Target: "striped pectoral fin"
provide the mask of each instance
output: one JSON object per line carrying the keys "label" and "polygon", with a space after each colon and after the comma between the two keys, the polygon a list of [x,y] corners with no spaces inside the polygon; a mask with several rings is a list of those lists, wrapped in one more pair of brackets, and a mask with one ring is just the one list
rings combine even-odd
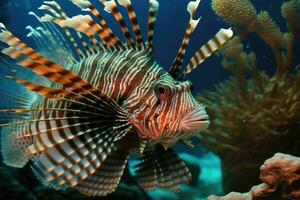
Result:
{"label": "striped pectoral fin", "polygon": [[137,170],[136,171],[136,176],[138,183],[143,189],[147,191],[151,191],[157,188],[158,188],[158,175],[156,169],[155,162],[154,164],[155,158],[155,156],[151,153],[153,152],[147,152],[145,156],[142,158],[142,162],[136,166]]}
{"label": "striped pectoral fin", "polygon": [[233,37],[233,31],[230,29],[221,29],[215,36],[199,49],[196,53],[191,59],[183,74],[184,77],[190,73],[195,69],[208,58]]}
{"label": "striped pectoral fin", "polygon": [[91,90],[97,90],[93,86],[79,76],[71,72],[65,68],[49,60],[43,56],[14,36],[5,28],[3,24],[0,25],[4,29],[0,33],[0,40],[11,46],[6,49],[2,50],[2,52],[16,60],[21,60],[17,63],[25,68],[29,68],[38,75],[43,76],[54,82],[56,82],[65,87],[70,88],[76,86],[82,87],[82,90],[78,92],[88,92]]}
{"label": "striped pectoral fin", "polygon": [[50,99],[56,100],[60,100],[62,99],[58,96],[71,97],[76,97],[76,94],[72,94],[71,92],[65,90],[48,87],[43,86],[32,82],[21,79],[16,77],[10,76],[5,76],[8,78],[13,79],[18,83],[24,86],[30,91],[32,91],[37,93],[40,95]]}
{"label": "striped pectoral fin", "polygon": [[153,152],[147,153],[145,157],[143,157],[143,161],[138,165],[137,176],[139,185],[146,190],[152,190],[158,188],[170,190],[175,191],[179,190],[180,185],[187,184],[191,179],[191,174],[185,163],[179,158],[177,154],[170,149],[165,151],[160,147]]}
{"label": "striped pectoral fin", "polygon": [[61,187],[74,187],[89,176],[95,172],[104,161],[116,148],[112,141],[107,138],[103,138],[95,136],[92,134],[86,134],[65,142],[48,149],[44,150],[38,157],[35,161],[34,168],[35,171],[41,179],[43,183],[51,185],[58,188]]}
{"label": "striped pectoral fin", "polygon": [[18,135],[21,133],[23,134],[27,134],[29,126],[28,123],[27,125],[17,126],[11,126],[3,127],[1,131],[1,152],[3,160],[3,164],[4,163],[9,166],[16,167],[22,167],[29,161],[29,157],[27,156],[25,152],[26,148],[32,144],[33,142],[32,137],[30,137],[18,139]]}
{"label": "striped pectoral fin", "polygon": [[108,157],[101,165],[94,174],[91,175],[84,180],[79,183],[75,188],[82,193],[83,193],[89,196],[105,196],[115,191],[120,181],[128,159],[128,155],[125,153],[121,151],[118,151],[114,152],[110,155]]}
{"label": "striped pectoral fin", "polygon": [[[35,143],[26,150],[30,154],[38,154],[33,168],[35,173],[45,185],[50,185],[57,188],[75,187],[83,181],[94,174],[97,170],[101,170],[102,165],[118,147],[117,140],[121,138],[127,134],[128,129],[118,130],[113,130],[112,125],[107,125],[107,122],[96,121],[94,120],[81,123],[77,120],[78,122],[75,121],[71,124],[63,125],[56,122],[57,127],[51,128],[51,123],[45,124],[47,131],[40,131],[35,137]],[[84,184],[82,184],[80,188],[84,188]]]}
{"label": "striped pectoral fin", "polygon": [[77,93],[77,96],[81,95],[85,95],[85,100],[90,102],[97,103],[101,103],[102,107],[97,108],[103,111],[104,107],[106,111],[114,111],[114,115],[117,113],[123,116],[126,112],[112,99],[107,97],[92,85],[88,82],[79,76],[71,72],[65,68],[49,60],[25,44],[15,37],[8,31],[7,31],[3,25],[4,29],[0,34],[0,40],[1,40],[12,46],[8,49],[4,50],[5,53],[13,58],[17,59],[23,56],[27,56],[27,58],[21,60],[18,64],[26,68],[30,68],[34,72],[39,75],[47,78],[53,82],[55,82],[66,88],[73,93]]}

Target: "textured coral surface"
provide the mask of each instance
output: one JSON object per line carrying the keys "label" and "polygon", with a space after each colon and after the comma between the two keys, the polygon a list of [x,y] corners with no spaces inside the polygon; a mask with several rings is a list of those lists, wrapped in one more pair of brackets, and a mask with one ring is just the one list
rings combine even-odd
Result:
{"label": "textured coral surface", "polygon": [[[231,77],[226,81],[216,86],[216,91],[211,91],[200,95],[198,99],[206,105],[212,122],[211,127],[199,136],[207,147],[220,156],[222,161],[223,183],[225,192],[235,191],[242,192],[248,191],[252,185],[258,184],[259,166],[276,152],[282,152],[298,156],[300,155],[300,90],[299,86],[300,80],[300,69],[294,58],[297,57],[297,46],[295,42],[300,39],[297,31],[300,26],[299,20],[300,0],[286,1],[282,6],[282,15],[286,20],[289,32],[284,33],[266,11],[256,12],[254,5],[248,0],[229,1],[213,0],[212,7],[216,13],[231,25],[237,28],[238,33],[243,33],[233,38],[220,52],[222,56],[222,66],[231,73]],[[274,55],[277,65],[273,66],[259,66],[256,57],[256,53],[249,48],[261,45],[265,41]],[[251,45],[245,46],[245,31],[251,34],[255,34],[263,40]],[[262,70],[266,67],[277,69],[274,74],[267,74]],[[234,1],[238,7],[233,7],[229,13],[227,8],[232,6]],[[249,29],[249,24],[257,24]],[[237,21],[235,17],[240,16]],[[242,29],[245,25],[247,29]]]}
{"label": "textured coral surface", "polygon": [[261,184],[253,187],[249,192],[244,194],[233,192],[223,197],[211,196],[207,200],[300,200],[300,158],[285,154],[277,153],[270,159],[266,160],[264,164],[260,168],[261,172],[260,179],[264,182]]}

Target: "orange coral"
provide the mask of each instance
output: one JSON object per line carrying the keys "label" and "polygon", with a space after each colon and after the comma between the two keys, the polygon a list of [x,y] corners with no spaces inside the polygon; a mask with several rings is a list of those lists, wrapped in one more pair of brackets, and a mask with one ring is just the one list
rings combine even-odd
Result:
{"label": "orange coral", "polygon": [[244,194],[233,192],[230,193],[224,197],[218,197],[213,195],[207,198],[210,200],[250,200],[248,199],[257,200],[273,200],[277,199],[283,200],[300,199],[300,190],[299,186],[300,176],[299,169],[300,171],[300,158],[285,154],[277,153],[271,158],[265,161],[265,163],[260,167],[261,172],[260,178],[263,182],[262,184],[252,187],[250,192]]}

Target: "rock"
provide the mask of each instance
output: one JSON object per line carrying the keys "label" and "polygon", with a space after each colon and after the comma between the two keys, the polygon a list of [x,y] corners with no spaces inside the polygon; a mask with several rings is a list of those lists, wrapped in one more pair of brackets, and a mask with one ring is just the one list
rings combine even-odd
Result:
{"label": "rock", "polygon": [[266,160],[264,164],[260,168],[261,173],[260,178],[263,182],[262,184],[252,187],[250,191],[247,193],[242,194],[233,192],[223,197],[219,197],[213,195],[208,198],[208,200],[300,200],[300,158],[289,155],[287,154],[277,153],[270,159]]}

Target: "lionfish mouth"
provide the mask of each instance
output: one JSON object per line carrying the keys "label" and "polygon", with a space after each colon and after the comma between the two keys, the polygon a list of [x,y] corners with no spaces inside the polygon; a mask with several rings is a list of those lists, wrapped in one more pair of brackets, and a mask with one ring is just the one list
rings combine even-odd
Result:
{"label": "lionfish mouth", "polygon": [[209,117],[203,106],[200,106],[200,107],[194,110],[189,112],[185,115],[181,121],[181,126],[183,131],[188,132],[199,132],[204,130],[208,128],[210,124]]}

